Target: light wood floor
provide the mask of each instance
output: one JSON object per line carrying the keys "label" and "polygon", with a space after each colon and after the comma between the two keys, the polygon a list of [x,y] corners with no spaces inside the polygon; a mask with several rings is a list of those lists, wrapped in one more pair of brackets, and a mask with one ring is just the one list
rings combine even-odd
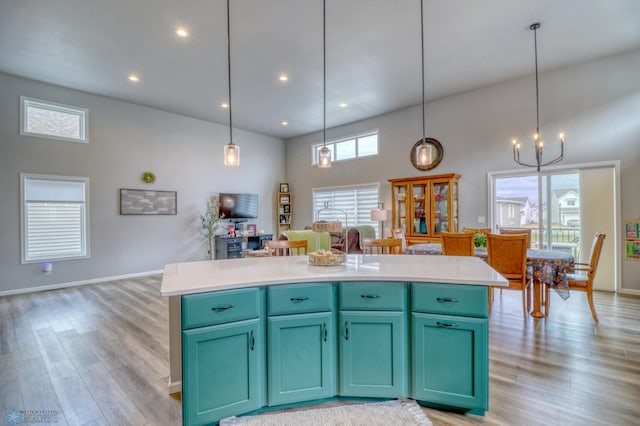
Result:
{"label": "light wood floor", "polygon": [[[181,423],[181,402],[167,393],[168,357],[168,335],[167,300],[159,295],[160,277],[154,276],[52,291],[0,298],[0,421],[9,409],[40,410],[57,410],[60,414],[57,425],[172,425]],[[584,293],[575,293],[566,302],[553,295],[550,319],[522,321],[519,293],[506,291],[500,297],[497,292],[490,321],[490,407],[485,417],[455,414],[424,408],[434,425],[623,425],[640,424],[640,298],[599,293],[594,296],[601,323],[593,324]]]}

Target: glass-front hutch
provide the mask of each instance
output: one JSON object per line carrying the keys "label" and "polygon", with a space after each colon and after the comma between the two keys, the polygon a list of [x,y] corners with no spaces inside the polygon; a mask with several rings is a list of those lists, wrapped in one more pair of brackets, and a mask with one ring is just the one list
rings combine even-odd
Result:
{"label": "glass-front hutch", "polygon": [[392,218],[393,228],[401,228],[405,233],[407,245],[438,241],[440,232],[458,232],[458,181],[461,176],[457,174],[441,174],[443,175],[421,176],[408,178],[388,179],[392,186]]}

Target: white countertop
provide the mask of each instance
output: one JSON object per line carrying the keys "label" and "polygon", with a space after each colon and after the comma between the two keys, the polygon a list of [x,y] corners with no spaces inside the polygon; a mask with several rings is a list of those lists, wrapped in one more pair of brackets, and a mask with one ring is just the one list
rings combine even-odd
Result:
{"label": "white countertop", "polygon": [[507,281],[481,259],[472,257],[400,255],[348,255],[346,264],[337,266],[315,266],[308,263],[306,256],[282,256],[190,262],[170,264],[165,266],[161,289],[162,296],[170,296],[258,286],[297,283],[332,281],[392,281],[449,283],[475,285],[507,286]]}

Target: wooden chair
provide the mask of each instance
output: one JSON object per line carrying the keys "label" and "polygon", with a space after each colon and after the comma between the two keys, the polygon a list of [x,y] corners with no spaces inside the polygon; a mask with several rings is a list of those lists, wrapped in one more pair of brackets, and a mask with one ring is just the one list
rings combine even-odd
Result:
{"label": "wooden chair", "polygon": [[528,238],[527,239],[527,247],[530,248],[531,246],[531,232],[532,230],[528,228],[521,228],[517,229],[511,228],[510,229],[504,228],[500,228],[499,230],[499,234],[502,235],[513,235],[526,234]]}
{"label": "wooden chair", "polygon": [[363,246],[363,254],[402,254],[402,240],[397,238],[390,238],[380,239],[366,238],[362,240]]}
{"label": "wooden chair", "polygon": [[307,250],[307,240],[273,240],[268,243],[270,252],[272,256],[283,256],[302,255],[306,254]]}
{"label": "wooden chair", "polygon": [[477,233],[485,234],[485,235],[490,233],[491,232],[491,228],[472,228],[464,227],[463,229],[463,233],[468,233],[479,234]]}
{"label": "wooden chair", "polygon": [[461,256],[474,256],[474,241],[475,233],[457,233],[441,232],[440,234],[442,241],[442,255]]}
{"label": "wooden chair", "polygon": [[[522,292],[522,300],[523,314],[525,321],[531,306],[531,300],[529,288],[529,282],[526,275],[527,236],[523,234],[519,235],[503,235],[487,234],[488,264],[503,276],[509,283],[508,287],[500,287],[506,289],[518,290]],[[489,311],[493,300],[493,288],[489,287]]]}
{"label": "wooden chair", "polygon": [[[606,235],[596,231],[591,249],[589,263],[582,263],[576,262],[571,270],[582,272],[577,274],[571,273],[567,274],[567,281],[570,291],[581,291],[586,293],[592,316],[595,322],[599,322],[593,302],[593,281],[595,277],[598,264],[604,240]],[[545,286],[545,297],[544,301],[545,309],[547,316],[549,312],[549,285]]]}
{"label": "wooden chair", "polygon": [[398,239],[402,240],[402,253],[404,253],[406,249],[406,243],[405,232],[400,228],[395,228],[391,230],[392,234],[392,237]]}

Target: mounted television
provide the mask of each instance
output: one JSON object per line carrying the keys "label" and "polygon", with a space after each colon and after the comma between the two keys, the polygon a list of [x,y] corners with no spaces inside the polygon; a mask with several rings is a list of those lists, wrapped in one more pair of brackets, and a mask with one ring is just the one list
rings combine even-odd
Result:
{"label": "mounted television", "polygon": [[225,219],[241,219],[258,218],[258,194],[219,193],[219,199],[220,205],[219,212],[222,217],[223,214]]}

